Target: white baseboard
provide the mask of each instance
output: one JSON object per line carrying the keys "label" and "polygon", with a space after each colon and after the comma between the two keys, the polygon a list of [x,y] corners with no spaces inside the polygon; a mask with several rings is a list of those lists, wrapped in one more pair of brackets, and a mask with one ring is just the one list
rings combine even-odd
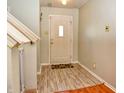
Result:
{"label": "white baseboard", "polygon": [[50,63],[41,63],[41,66],[48,65],[50,65]]}
{"label": "white baseboard", "polygon": [[40,67],[40,71],[37,72],[37,75],[40,75],[41,73],[41,65]]}
{"label": "white baseboard", "polygon": [[[60,64],[70,64],[68,63],[52,63],[54,64],[46,63],[41,63],[41,66],[48,65]],[[77,61],[73,61],[70,63],[80,63]]]}
{"label": "white baseboard", "polygon": [[96,78],[102,82],[108,87],[115,92],[116,92],[116,89],[111,85],[104,80],[93,72],[88,68],[80,63],[81,62],[78,62],[80,66],[81,66],[91,74]]}
{"label": "white baseboard", "polygon": [[37,71],[37,75],[40,75],[41,74],[40,70],[38,73]]}
{"label": "white baseboard", "polygon": [[41,71],[42,66],[47,65],[51,65],[48,63],[41,63],[40,70],[40,71],[37,72],[37,75],[40,75],[41,73]]}
{"label": "white baseboard", "polygon": [[77,61],[73,61],[70,63],[80,63]]}

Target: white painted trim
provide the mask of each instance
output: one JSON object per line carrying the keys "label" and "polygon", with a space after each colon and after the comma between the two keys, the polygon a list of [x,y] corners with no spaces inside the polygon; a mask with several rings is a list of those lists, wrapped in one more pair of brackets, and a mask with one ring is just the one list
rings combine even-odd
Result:
{"label": "white painted trim", "polygon": [[50,65],[50,63],[41,63],[41,66],[48,65]]}
{"label": "white painted trim", "polygon": [[80,63],[77,61],[73,61],[70,63]]}
{"label": "white painted trim", "polygon": [[52,65],[63,64],[71,64],[69,63],[51,63],[53,64],[49,64]]}
{"label": "white painted trim", "polygon": [[42,63],[41,66],[49,65],[53,65],[62,64],[70,64],[68,63]]}
{"label": "white painted trim", "polygon": [[51,16],[47,17],[49,18],[49,38],[48,36],[49,40],[49,46],[48,44],[49,48],[49,55],[48,53],[49,57],[49,65],[50,63],[50,57],[51,59],[50,55],[51,57],[50,52],[51,54],[50,50],[51,52],[50,43],[51,31]]}
{"label": "white painted trim", "polygon": [[51,50],[50,46],[50,42],[51,32],[51,28],[50,30],[51,26],[51,16],[67,16],[71,17],[72,24],[71,28],[72,30],[71,37],[72,43],[71,44],[71,48],[70,53],[71,51],[71,55],[72,59],[71,57],[71,63],[73,60],[73,16],[67,15],[49,15],[48,19],[49,17],[49,46],[48,44],[49,47],[49,64],[51,64],[50,61],[51,58],[50,57],[51,56],[50,53],[51,55],[50,50]]}
{"label": "white painted trim", "polygon": [[24,51],[23,44],[18,47],[19,55],[19,67],[20,81],[20,86],[21,92],[24,92],[25,90],[24,77],[24,69],[23,71],[24,67]]}
{"label": "white painted trim", "polygon": [[[37,40],[40,40],[40,37],[33,33],[33,31],[32,31],[22,23],[19,20],[17,20],[17,18],[14,17],[13,15],[10,14],[9,12],[7,12],[7,21],[8,21],[8,23],[10,23],[14,27],[18,29],[19,32],[21,32],[24,36],[26,36],[28,39],[30,39],[32,42],[36,42]],[[39,20],[39,17],[38,17],[38,20]],[[38,23],[39,23],[39,22]],[[22,40],[21,40],[22,41]],[[23,43],[23,42],[22,43]]]}
{"label": "white painted trim", "polygon": [[[49,65],[62,64],[70,64],[68,63],[51,63],[53,64],[49,63],[41,63],[41,66]],[[77,61],[72,61],[69,63],[80,63]],[[41,71],[41,70],[40,69],[40,71]]]}
{"label": "white painted trim", "polygon": [[40,67],[40,71],[37,72],[37,75],[40,75],[41,73],[41,64]]}
{"label": "white painted trim", "polygon": [[41,73],[41,71],[37,72],[37,75],[40,75]]}
{"label": "white painted trim", "polygon": [[74,45],[74,35],[73,37],[74,29],[74,18],[75,17],[71,16],[72,25],[71,30],[72,31],[71,36],[72,41],[70,42],[72,42],[71,45],[71,55],[72,59],[71,57],[71,62],[73,62],[74,58],[73,53],[74,53],[73,49],[74,49],[73,43]]}
{"label": "white painted trim", "polygon": [[77,63],[81,66],[91,74],[96,78],[102,82],[108,87],[115,92],[116,92],[116,89],[111,85],[104,80],[99,76],[97,75],[88,68],[80,63],[80,62]]}

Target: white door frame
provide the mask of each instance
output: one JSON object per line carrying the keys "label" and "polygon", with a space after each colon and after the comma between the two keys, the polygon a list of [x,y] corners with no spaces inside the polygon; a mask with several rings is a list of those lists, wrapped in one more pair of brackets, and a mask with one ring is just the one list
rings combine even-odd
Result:
{"label": "white door frame", "polygon": [[[73,61],[73,16],[67,15],[49,15],[49,36],[48,34],[49,38],[49,42],[48,40],[49,44],[49,64],[51,64],[51,50],[50,45],[51,47],[50,43],[51,35],[51,16],[67,16],[71,17],[71,20],[72,24],[71,22],[72,26],[71,24],[72,33],[70,33],[71,35],[71,42],[70,40],[71,44],[70,50],[71,48],[70,52],[71,50],[71,64]],[[61,64],[59,63],[53,63],[56,64]],[[64,64],[66,64],[65,62]]]}

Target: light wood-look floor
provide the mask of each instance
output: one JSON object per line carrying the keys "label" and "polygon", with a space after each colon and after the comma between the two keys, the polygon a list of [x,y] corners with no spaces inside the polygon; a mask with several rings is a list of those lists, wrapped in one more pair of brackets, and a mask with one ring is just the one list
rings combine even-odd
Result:
{"label": "light wood-look floor", "polygon": [[74,68],[57,69],[51,69],[51,66],[50,65],[46,66],[42,66],[41,73],[41,75],[39,79],[40,80],[38,86],[38,90],[39,88],[40,93],[53,93],[58,91],[71,90],[78,89],[86,87],[92,86],[103,83],[101,82],[94,77],[88,72],[78,64],[73,64]]}

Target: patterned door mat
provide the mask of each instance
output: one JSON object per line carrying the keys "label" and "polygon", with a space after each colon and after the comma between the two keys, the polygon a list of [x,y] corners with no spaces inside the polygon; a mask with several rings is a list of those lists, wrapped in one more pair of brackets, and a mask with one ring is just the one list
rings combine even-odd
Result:
{"label": "patterned door mat", "polygon": [[71,64],[59,64],[55,65],[51,65],[51,68],[54,69],[62,69],[71,68],[75,67]]}

